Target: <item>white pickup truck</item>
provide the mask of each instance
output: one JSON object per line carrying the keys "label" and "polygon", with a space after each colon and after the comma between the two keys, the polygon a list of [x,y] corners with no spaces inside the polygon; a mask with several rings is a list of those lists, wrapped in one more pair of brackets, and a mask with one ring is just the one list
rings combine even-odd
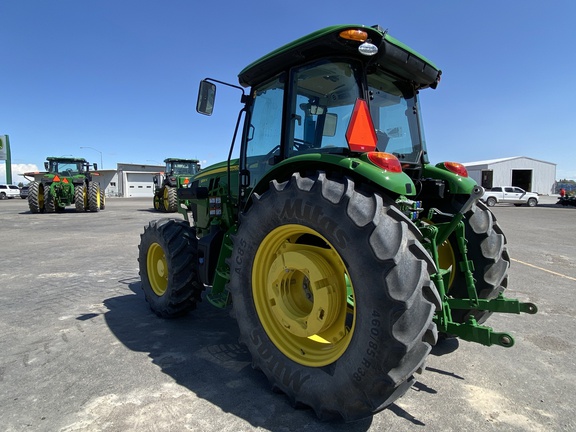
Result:
{"label": "white pickup truck", "polygon": [[506,203],[513,204],[517,206],[526,205],[533,207],[538,204],[538,195],[535,193],[525,191],[519,187],[509,186],[503,187],[494,187],[489,190],[485,191],[483,195],[480,199],[488,206],[493,206],[497,203]]}

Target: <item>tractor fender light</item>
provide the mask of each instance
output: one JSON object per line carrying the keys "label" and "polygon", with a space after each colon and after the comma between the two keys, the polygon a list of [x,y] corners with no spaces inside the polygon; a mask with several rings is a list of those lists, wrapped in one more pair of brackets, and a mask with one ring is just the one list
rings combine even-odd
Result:
{"label": "tractor fender light", "polygon": [[442,165],[449,171],[462,177],[468,177],[468,173],[466,167],[460,163],[454,162],[443,162]]}
{"label": "tractor fender light", "polygon": [[60,182],[60,177],[57,175],[56,174],[53,178],[53,182]]}
{"label": "tractor fender light", "polygon": [[368,34],[366,31],[358,29],[349,29],[343,31],[339,33],[339,36],[344,39],[362,42],[365,42],[368,38]]}
{"label": "tractor fender light", "polygon": [[185,184],[185,185],[189,183],[189,178],[186,177],[185,179],[184,177],[183,184]]}
{"label": "tractor fender light", "polygon": [[353,41],[362,42],[360,46],[359,44],[358,51],[362,54],[368,56],[372,56],[378,53],[378,47],[372,43],[368,38],[368,34],[366,31],[358,29],[349,29],[343,31],[339,33],[339,36],[344,39]]}
{"label": "tractor fender light", "polygon": [[368,158],[372,163],[388,172],[397,173],[402,172],[402,167],[400,162],[398,158],[392,154],[384,152],[368,152],[367,155]]}

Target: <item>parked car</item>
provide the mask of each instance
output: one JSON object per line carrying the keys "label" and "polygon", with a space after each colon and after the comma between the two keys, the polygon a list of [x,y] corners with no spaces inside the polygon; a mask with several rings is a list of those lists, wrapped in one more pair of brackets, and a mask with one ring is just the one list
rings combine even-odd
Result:
{"label": "parked car", "polygon": [[4,199],[13,198],[20,196],[20,191],[18,187],[14,185],[0,184],[0,199]]}
{"label": "parked car", "polygon": [[29,186],[23,186],[20,190],[20,197],[23,199],[27,199],[27,198],[29,194]]}
{"label": "parked car", "polygon": [[521,188],[513,186],[506,186],[498,187],[494,187],[486,191],[481,198],[482,201],[486,203],[487,206],[493,206],[497,203],[504,203],[513,204],[517,206],[526,205],[533,207],[537,205],[539,198],[537,193],[527,192]]}

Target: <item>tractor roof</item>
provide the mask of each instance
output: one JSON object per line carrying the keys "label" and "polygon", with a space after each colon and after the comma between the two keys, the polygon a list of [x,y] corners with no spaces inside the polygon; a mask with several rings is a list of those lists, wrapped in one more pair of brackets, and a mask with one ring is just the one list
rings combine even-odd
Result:
{"label": "tractor roof", "polygon": [[88,162],[83,158],[67,157],[46,157],[47,161],[54,161],[72,163],[80,162],[84,163]]}
{"label": "tractor roof", "polygon": [[166,163],[171,162],[177,162],[194,163],[199,163],[199,160],[194,159],[190,159],[172,158],[167,158],[163,161]]}
{"label": "tractor roof", "polygon": [[[434,64],[423,56],[389,35],[379,26],[370,27],[361,25],[336,25],[319,30],[283,46],[262,57],[242,70],[238,76],[240,84],[245,87],[256,85],[295,65],[302,64],[316,59],[344,55],[356,58],[365,63],[377,61],[381,67],[402,78],[415,83],[418,88],[431,87],[435,88],[441,72]],[[378,53],[372,57],[359,53],[358,48],[362,41],[347,40],[339,36],[343,31],[358,29],[366,32],[371,43],[378,47]]]}

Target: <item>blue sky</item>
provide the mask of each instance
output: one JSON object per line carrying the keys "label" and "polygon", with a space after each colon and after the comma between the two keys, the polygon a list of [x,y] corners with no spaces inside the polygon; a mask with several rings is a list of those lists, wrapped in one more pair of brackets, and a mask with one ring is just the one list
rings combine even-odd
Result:
{"label": "blue sky", "polygon": [[[194,112],[198,86],[200,79],[210,77],[237,84],[237,73],[246,65],[279,46],[325,26],[350,23],[383,26],[390,34],[429,58],[444,71],[439,88],[422,92],[421,99],[427,143],[432,163],[447,160],[466,162],[514,156],[524,156],[557,163],[557,178],[576,178],[574,79],[576,75],[576,2],[569,0],[547,1],[384,1],[374,2],[275,0],[201,2],[188,0],[1,0],[0,11],[0,134],[10,136],[14,183],[22,180],[16,174],[42,167],[46,156],[72,155],[103,164],[105,169],[116,168],[117,163],[155,164],[167,157],[195,157],[206,165],[226,159],[240,103],[239,92],[219,86],[214,116],[208,118]],[[0,161],[0,183],[5,179],[5,163]]]}

